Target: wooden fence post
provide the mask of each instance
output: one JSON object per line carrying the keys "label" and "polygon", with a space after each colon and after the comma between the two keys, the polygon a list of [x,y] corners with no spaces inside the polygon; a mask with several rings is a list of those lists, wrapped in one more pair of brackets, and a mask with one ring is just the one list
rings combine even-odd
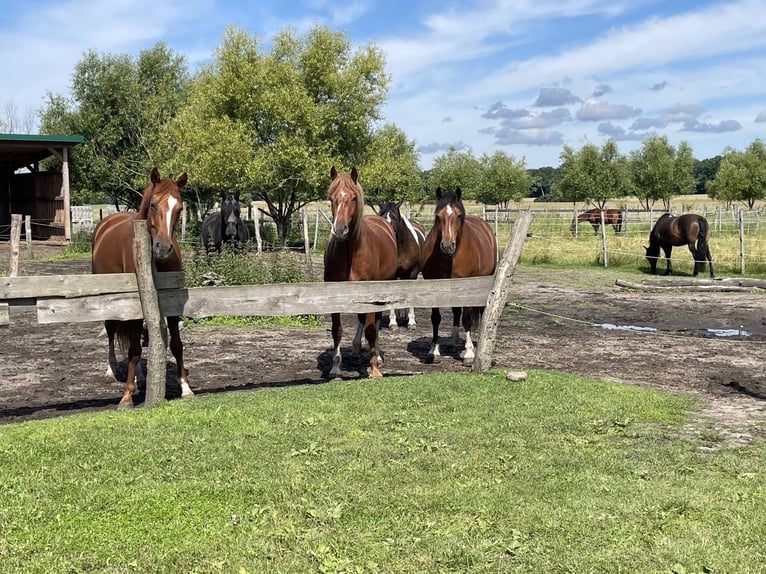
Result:
{"label": "wooden fence post", "polygon": [[306,263],[309,269],[311,269],[311,260],[310,249],[311,247],[309,239],[309,233],[308,214],[305,206],[301,208],[302,226],[304,245],[304,250]]}
{"label": "wooden fence post", "polygon": [[31,216],[26,214],[24,223],[25,233],[25,238],[26,240],[28,257],[31,259],[33,258],[32,243],[32,233]]}
{"label": "wooden fence post", "polygon": [[147,363],[145,406],[149,406],[165,399],[167,334],[163,321],[159,306],[151,254],[151,238],[145,220],[138,220],[133,222],[134,237],[133,241],[134,257],[136,265],[136,275],[143,316],[147,328],[149,341]]}
{"label": "wooden fence post", "polygon": [[316,250],[318,240],[318,236],[320,219],[319,217],[320,213],[319,207],[317,205],[315,216],[315,222],[314,237],[312,250]]}
{"label": "wooden fence post", "polygon": [[9,276],[13,277],[18,275],[19,263],[20,242],[21,224],[21,214],[12,214],[11,217],[10,242],[10,250],[9,255],[10,259],[9,264]]}
{"label": "wooden fence post", "polygon": [[744,210],[740,209],[737,214],[739,233],[739,245],[740,269],[740,273],[743,274],[745,273],[745,247],[744,224],[744,218],[743,211]]}
{"label": "wooden fence post", "polygon": [[602,252],[603,262],[605,268],[608,266],[607,259],[606,229],[605,216],[604,209],[600,210],[601,226]]}
{"label": "wooden fence post", "polygon": [[513,227],[509,241],[504,250],[503,255],[495,271],[495,281],[488,295],[486,307],[482,316],[478,332],[478,341],[475,357],[472,364],[472,371],[486,371],[490,368],[493,351],[495,346],[498,322],[506,303],[508,288],[516,267],[517,262],[532,219],[531,211],[528,210],[520,214]]}
{"label": "wooden fence post", "polygon": [[258,208],[254,206],[253,213],[254,233],[256,238],[257,252],[260,253],[262,252],[262,240],[260,232],[260,212]]}

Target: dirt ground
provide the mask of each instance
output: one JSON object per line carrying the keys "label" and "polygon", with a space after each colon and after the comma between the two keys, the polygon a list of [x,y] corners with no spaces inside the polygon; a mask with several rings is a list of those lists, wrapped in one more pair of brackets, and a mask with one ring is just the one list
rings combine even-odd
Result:
{"label": "dirt ground", "polygon": [[[637,292],[616,287],[612,274],[587,270],[567,271],[520,269],[516,274],[499,327],[494,359],[496,366],[507,370],[552,369],[695,395],[703,402],[702,418],[730,443],[743,444],[766,435],[766,380],[763,351],[766,340],[766,310],[762,293],[683,292]],[[14,324],[0,328],[0,423],[58,416],[66,413],[115,408],[124,383],[104,381],[107,346],[101,323],[40,326]],[[322,383],[331,363],[331,339],[328,316],[322,329],[280,328],[267,329],[195,326],[182,330],[191,387],[197,393],[234,392],[274,386]],[[384,375],[403,375],[434,371],[467,371],[451,348],[442,348],[445,355],[438,364],[425,364],[431,338],[430,310],[418,309],[416,328],[381,329]],[[89,261],[43,262],[36,260],[55,247],[35,247],[35,259],[22,258],[21,275],[89,273]],[[344,379],[360,377],[360,362],[349,357],[354,317],[344,317]],[[180,396],[170,355],[168,365],[168,398]],[[452,314],[444,308],[440,334],[447,339]],[[0,252],[0,272],[7,272],[7,252]],[[647,277],[636,270],[635,282]]]}

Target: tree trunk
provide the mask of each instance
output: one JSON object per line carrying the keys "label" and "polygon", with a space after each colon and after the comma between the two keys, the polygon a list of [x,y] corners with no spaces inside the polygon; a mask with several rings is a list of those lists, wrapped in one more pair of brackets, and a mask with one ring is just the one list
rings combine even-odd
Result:
{"label": "tree trunk", "polygon": [[291,213],[287,213],[283,214],[276,214],[272,216],[277,229],[277,243],[279,247],[284,248],[287,244],[291,228]]}

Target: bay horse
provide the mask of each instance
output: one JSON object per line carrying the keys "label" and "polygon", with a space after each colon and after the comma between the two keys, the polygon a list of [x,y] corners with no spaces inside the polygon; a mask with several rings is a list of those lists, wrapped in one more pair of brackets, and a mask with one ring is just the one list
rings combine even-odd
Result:
{"label": "bay horse", "polygon": [[[400,210],[403,200],[397,202],[389,201],[379,203],[378,214],[386,220],[393,228],[397,243],[397,254],[398,252],[396,279],[416,279],[420,272],[422,246],[425,240],[425,231],[422,224],[403,215]],[[416,327],[414,308],[409,306],[408,313],[408,328]],[[389,327],[394,328],[398,327],[395,309],[391,309],[389,316]]]}
{"label": "bay horse", "polygon": [[695,276],[705,268],[706,260],[709,265],[710,278],[714,277],[711,254],[708,243],[709,235],[709,228],[707,220],[702,216],[694,214],[685,214],[677,217],[666,212],[657,220],[650,233],[648,246],[644,246],[651,273],[656,274],[659,254],[662,247],[666,260],[666,270],[664,275],[672,274],[671,254],[673,246],[687,245],[694,261],[693,275]]}
{"label": "bay horse", "polygon": [[618,209],[606,209],[602,210],[598,208],[594,208],[581,213],[577,217],[572,219],[570,226],[570,230],[573,235],[576,231],[577,225],[582,222],[587,222],[591,224],[594,230],[594,234],[597,234],[601,223],[601,213],[604,212],[604,225],[611,225],[616,233],[621,232],[622,222],[622,212]]}
{"label": "bay horse", "polygon": [[[425,279],[461,278],[490,275],[495,272],[497,257],[497,242],[491,227],[480,217],[467,214],[461,198],[461,190],[458,186],[454,192],[442,193],[441,187],[436,188],[437,203],[434,216],[434,223],[426,238],[423,248],[423,256],[421,271]],[[475,353],[471,332],[472,325],[480,318],[483,308],[469,308],[453,307],[453,320],[451,344],[457,344],[461,314],[466,337],[464,349],[460,355],[466,365],[472,364]],[[440,356],[438,333],[441,317],[439,307],[434,307],[431,316],[433,332],[431,349],[426,362],[438,361]]]}
{"label": "bay horse", "polygon": [[[169,178],[162,178],[156,166],[151,172],[149,185],[143,190],[142,198],[137,212],[119,212],[111,214],[98,223],[92,237],[92,274],[134,273],[136,269],[133,250],[133,221],[145,220],[151,236],[151,249],[152,259],[157,271],[182,271],[182,261],[180,248],[173,234],[182,209],[181,189],[187,184],[187,173],[183,173],[175,181]],[[120,410],[133,407],[132,397],[136,390],[136,373],[140,373],[141,343],[143,319],[122,321],[112,320],[105,321],[105,328],[108,338],[108,364],[106,375],[109,380],[115,380],[116,360],[114,343],[116,334],[121,349],[127,349],[128,359],[127,376],[123,394],[118,406]],[[183,397],[192,396],[183,359],[183,347],[179,331],[179,317],[168,316],[166,320],[170,338],[169,346],[176,360],[178,381],[181,387]]]}
{"label": "bay horse", "polygon": [[203,221],[201,231],[202,243],[207,253],[220,252],[224,243],[234,246],[244,245],[249,239],[249,233],[247,227],[240,217],[239,192],[222,191],[220,199],[220,210],[208,214]]}
{"label": "bay horse", "polygon": [[[397,264],[397,245],[392,227],[379,215],[365,215],[363,190],[358,181],[358,173],[355,167],[348,173],[338,172],[334,165],[330,172],[331,182],[326,193],[331,203],[332,219],[330,237],[324,255],[324,282],[347,281],[387,280],[396,278]],[[370,348],[370,377],[382,377],[379,366],[382,361],[378,345],[378,329],[382,312],[358,314],[359,326],[353,346],[354,354],[358,354],[362,330]],[[342,332],[340,313],[331,313],[334,351],[332,367],[329,373],[330,378],[340,377],[342,360],[340,347]]]}

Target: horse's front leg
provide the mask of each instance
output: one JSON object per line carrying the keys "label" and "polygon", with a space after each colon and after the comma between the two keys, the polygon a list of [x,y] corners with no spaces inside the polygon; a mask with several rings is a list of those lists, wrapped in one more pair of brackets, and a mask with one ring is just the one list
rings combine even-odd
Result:
{"label": "horse's front leg", "polygon": [[408,321],[407,326],[410,330],[416,327],[415,311],[414,307],[409,307],[408,312]]}
{"label": "horse's front leg", "polygon": [[394,329],[398,328],[396,310],[393,308],[389,310],[389,327],[390,329]]}
{"label": "horse's front leg", "polygon": [[166,320],[168,328],[170,341],[169,343],[170,349],[175,359],[177,367],[177,376],[178,382],[181,388],[181,397],[187,397],[195,396],[189,385],[188,380],[188,372],[185,367],[183,356],[183,346],[180,335],[179,317],[167,317]]}
{"label": "horse's front leg", "polygon": [[137,331],[131,328],[130,340],[130,344],[128,352],[128,360],[126,381],[122,397],[118,405],[118,410],[124,410],[132,408],[134,406],[132,398],[137,389],[136,378],[137,370],[140,370],[139,362],[141,358],[140,326]]}
{"label": "horse's front leg", "polygon": [[365,318],[364,329],[365,337],[369,345],[370,353],[370,365],[369,376],[372,378],[383,377],[379,367],[382,361],[379,354],[379,350],[377,345],[378,335],[378,329],[381,313],[367,313]]}
{"label": "horse's front leg", "polygon": [[664,247],[663,248],[666,260],[666,270],[664,275],[671,275],[673,271],[672,270],[671,258],[672,246]]}
{"label": "horse's front leg", "polygon": [[466,337],[464,349],[460,354],[461,357],[465,366],[471,366],[475,357],[475,347],[472,338],[472,334],[473,326],[479,326],[483,310],[483,308],[472,307],[470,308],[464,309],[463,318],[463,325]]}
{"label": "horse's front leg", "polygon": [[453,321],[451,335],[449,342],[450,345],[455,346],[459,343],[459,330],[461,319],[462,311],[463,311],[462,307],[452,307],[453,317]]}
{"label": "horse's front leg", "polygon": [[430,350],[426,359],[426,363],[440,362],[440,354],[438,338],[438,331],[441,320],[440,308],[434,307],[431,312],[432,334],[432,345]]}
{"label": "horse's front leg", "polygon": [[364,326],[366,318],[366,314],[361,313],[357,315],[357,325],[355,335],[352,342],[352,357],[356,358],[361,356],[361,342],[363,331]]}
{"label": "horse's front leg", "polygon": [[115,336],[117,328],[117,323],[113,320],[107,320],[105,323],[105,329],[108,339],[108,354],[107,367],[105,373],[105,379],[110,382],[118,380],[117,379],[115,374],[118,368],[115,347]]}
{"label": "horse's front leg", "polygon": [[342,360],[340,347],[342,334],[343,331],[339,313],[333,313],[331,316],[332,325],[331,329],[333,340],[334,351],[333,358],[332,367],[329,373],[329,378],[337,378],[341,377],[341,364]]}

